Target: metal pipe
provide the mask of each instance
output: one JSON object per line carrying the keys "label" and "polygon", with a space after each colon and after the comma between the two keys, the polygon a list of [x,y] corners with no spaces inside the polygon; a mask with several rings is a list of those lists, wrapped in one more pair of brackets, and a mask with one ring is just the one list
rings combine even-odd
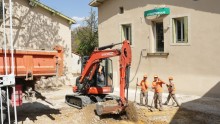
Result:
{"label": "metal pipe", "polygon": [[8,123],[11,124],[10,121],[10,103],[9,100],[10,102],[9,97],[8,85],[6,89],[7,91],[7,106],[8,110],[7,108],[8,112]]}
{"label": "metal pipe", "polygon": [[2,92],[1,94],[2,90],[0,86],[0,100],[1,104],[0,102],[1,108],[1,124],[3,124],[3,120],[4,122],[3,117],[3,113],[2,100]]}
{"label": "metal pipe", "polygon": [[117,44],[112,44],[100,47],[98,47],[98,50],[104,50],[109,48],[110,49],[115,46],[123,43],[115,43]]}
{"label": "metal pipe", "polygon": [[[12,78],[14,78],[14,71],[15,67],[14,60],[14,53],[13,38],[13,34],[12,21],[12,17],[13,13],[12,8],[12,0],[9,0],[9,4],[10,16],[10,40],[11,54],[11,70]],[[13,93],[14,97],[14,112],[15,120],[15,124],[17,124],[17,117],[16,102],[16,97],[15,86],[16,86],[14,83],[13,89],[14,95]],[[10,124],[10,117],[9,119],[9,124]],[[13,80],[15,79],[10,79]]]}
{"label": "metal pipe", "polygon": [[[5,72],[7,76],[8,74],[7,58],[6,49],[7,49],[6,46],[7,48],[6,43],[6,38],[5,23],[5,4],[4,0],[2,0],[2,4],[3,14],[3,38],[4,46],[5,58],[5,62],[4,60],[5,64]],[[3,119],[3,111],[2,96],[2,90],[0,86],[0,100],[1,104],[0,102],[1,110],[1,124],[3,124],[4,120]]]}
{"label": "metal pipe", "polygon": [[127,67],[126,68],[126,73],[127,71],[126,76],[126,80],[125,78],[126,82],[126,90],[127,88],[126,96],[127,102],[128,100],[128,95],[129,85],[130,71],[130,66],[129,66]]}
{"label": "metal pipe", "polygon": [[5,59],[4,63],[5,61],[5,74],[8,75],[8,71],[7,58],[7,51],[6,50],[7,48],[6,43],[7,45],[6,40],[6,32],[5,28],[6,30],[5,23],[5,4],[4,0],[2,0],[3,16],[3,31],[4,35],[3,33],[4,37],[3,35],[4,45],[4,50],[5,54],[4,52]]}
{"label": "metal pipe", "polygon": [[11,54],[11,74],[14,75],[14,52],[13,41],[13,37],[12,22],[12,0],[9,0],[9,5],[10,3],[9,7],[10,13],[10,40]]}
{"label": "metal pipe", "polygon": [[15,90],[16,87],[14,85],[13,89],[14,95],[14,112],[15,120],[15,124],[17,124],[17,109],[16,106],[17,108],[16,103],[16,88]]}

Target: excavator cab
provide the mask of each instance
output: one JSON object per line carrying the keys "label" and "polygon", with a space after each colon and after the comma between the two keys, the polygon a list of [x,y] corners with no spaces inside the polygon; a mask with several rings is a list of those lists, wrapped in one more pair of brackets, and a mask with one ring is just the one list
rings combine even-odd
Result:
{"label": "excavator cab", "polygon": [[[94,75],[93,76],[91,80],[88,79],[88,77],[83,80],[83,83],[80,83],[79,81],[81,77],[80,75],[76,80],[76,86],[73,87],[73,92],[77,94],[70,95],[66,95],[66,103],[71,106],[78,108],[81,108],[87,105],[88,104],[105,101],[106,99],[106,95],[110,93],[113,93],[114,90],[113,85],[113,71],[112,60],[108,58],[104,59],[103,59],[96,65],[98,65]],[[82,57],[81,61],[82,65],[82,72],[89,58],[90,57],[84,56],[86,57]],[[105,80],[101,81],[98,78],[98,71],[100,66],[102,66],[102,70],[101,70]],[[109,98],[109,97],[107,98],[108,100]]]}
{"label": "excavator cab", "polygon": [[102,81],[99,80],[99,75],[100,75],[98,71],[99,67],[96,72],[95,77],[96,86],[99,87],[113,86],[113,77],[112,64],[112,60],[110,59],[106,59],[102,60],[99,64],[99,66],[101,66],[102,70],[101,68],[101,72],[104,78],[104,80]]}
{"label": "excavator cab", "polygon": [[[75,89],[72,90],[75,92],[79,92],[81,93],[85,92],[89,94],[99,94],[112,93],[114,91],[113,84],[113,71],[112,60],[108,58],[104,59],[103,59],[97,64],[98,66],[96,68],[95,74],[93,74],[93,76],[91,80],[89,80],[89,75],[86,79],[85,77],[84,83],[80,83],[79,80],[81,77],[81,76],[76,79],[76,85]],[[83,56],[81,60],[82,66],[81,73],[82,73],[85,66],[89,58],[88,56]],[[100,80],[100,76],[102,76],[102,80]],[[95,88],[98,91],[94,91]],[[101,66],[101,68],[103,69],[99,70]],[[92,92],[87,92],[90,91]],[[101,71],[101,75],[100,73]],[[88,87],[90,88],[87,88]],[[106,92],[103,92],[104,91]]]}
{"label": "excavator cab", "polygon": [[[90,80],[90,84],[91,86],[100,87],[113,87],[113,71],[112,60],[108,58],[106,59],[101,60],[101,62],[99,63],[95,73],[91,81]],[[89,58],[88,56],[84,56],[83,58],[82,56],[81,62],[82,60],[81,72],[82,74],[83,69],[86,64],[86,63]],[[101,72],[102,74],[103,78],[101,81],[99,78],[100,75],[98,71],[99,71],[100,65],[102,69],[101,68]]]}
{"label": "excavator cab", "polygon": [[[98,87],[109,86],[113,86],[113,71],[112,60],[108,58],[106,59],[104,59],[97,65],[102,66],[102,73],[104,77],[104,81],[102,81],[98,80],[98,67],[96,73],[93,78],[93,82],[96,82],[94,83],[95,85],[93,86],[100,86]],[[86,64],[86,63],[89,58],[89,56],[83,56],[81,59],[81,64],[82,62],[81,69],[81,74],[83,70],[83,69]]]}

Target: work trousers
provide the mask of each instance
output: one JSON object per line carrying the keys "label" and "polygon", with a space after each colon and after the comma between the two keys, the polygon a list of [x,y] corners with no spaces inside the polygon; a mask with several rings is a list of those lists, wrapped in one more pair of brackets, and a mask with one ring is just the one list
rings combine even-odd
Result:
{"label": "work trousers", "polygon": [[177,106],[181,106],[180,105],[177,99],[175,94],[169,93],[168,98],[167,96],[167,101],[164,103],[168,104],[171,98],[176,102]]}
{"label": "work trousers", "polygon": [[140,94],[140,104],[143,105],[143,100],[145,97],[145,106],[149,105],[148,104],[148,91],[144,91],[146,92],[141,91]]}
{"label": "work trousers", "polygon": [[158,101],[159,101],[159,105],[161,110],[163,108],[162,103],[162,93],[155,93],[154,96],[154,102],[155,108],[158,108],[157,103],[158,105]]}

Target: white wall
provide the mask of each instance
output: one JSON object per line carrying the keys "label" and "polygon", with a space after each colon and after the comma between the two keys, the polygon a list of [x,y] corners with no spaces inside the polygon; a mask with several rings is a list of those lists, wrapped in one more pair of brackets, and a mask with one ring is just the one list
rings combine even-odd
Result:
{"label": "white wall", "polygon": [[71,73],[73,73],[77,74],[81,73],[81,57],[80,56],[73,53],[71,55]]}

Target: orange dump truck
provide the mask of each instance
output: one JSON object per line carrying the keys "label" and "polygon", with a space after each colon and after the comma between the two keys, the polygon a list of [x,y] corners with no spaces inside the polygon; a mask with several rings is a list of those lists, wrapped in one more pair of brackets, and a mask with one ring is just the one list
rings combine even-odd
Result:
{"label": "orange dump truck", "polygon": [[[21,97],[16,98],[17,107],[18,106],[22,104],[22,100],[21,99],[22,93],[25,93],[29,95],[34,93],[35,87],[35,82],[42,76],[48,77],[55,76],[61,76],[63,72],[63,48],[60,46],[56,46],[55,45],[54,50],[50,51],[42,50],[14,50],[14,59],[15,67],[14,69],[15,73],[16,91],[16,95]],[[11,72],[11,55],[9,50],[6,51],[7,55],[7,65],[6,67],[5,60],[5,53],[3,49],[0,49],[0,75],[6,75],[6,69],[4,68],[8,67],[8,74],[12,73]],[[10,94],[12,102],[14,102],[13,94],[11,91]]]}

